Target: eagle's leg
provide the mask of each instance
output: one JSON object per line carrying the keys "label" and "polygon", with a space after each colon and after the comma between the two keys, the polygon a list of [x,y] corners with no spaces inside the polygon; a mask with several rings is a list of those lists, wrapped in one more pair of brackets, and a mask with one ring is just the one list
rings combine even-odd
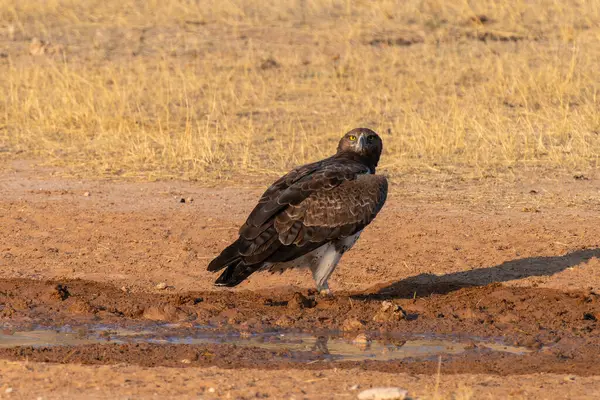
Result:
{"label": "eagle's leg", "polygon": [[333,244],[326,244],[320,253],[311,264],[310,268],[316,284],[316,288],[319,294],[324,295],[330,295],[331,293],[327,281],[335,269],[343,253],[337,251]]}

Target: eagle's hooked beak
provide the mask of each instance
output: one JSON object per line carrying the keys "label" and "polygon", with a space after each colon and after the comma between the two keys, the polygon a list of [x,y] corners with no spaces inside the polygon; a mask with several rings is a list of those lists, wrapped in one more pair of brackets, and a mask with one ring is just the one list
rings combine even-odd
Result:
{"label": "eagle's hooked beak", "polygon": [[367,142],[367,138],[363,135],[361,134],[359,137],[358,144],[357,148],[358,152],[362,152],[362,151],[365,147]]}

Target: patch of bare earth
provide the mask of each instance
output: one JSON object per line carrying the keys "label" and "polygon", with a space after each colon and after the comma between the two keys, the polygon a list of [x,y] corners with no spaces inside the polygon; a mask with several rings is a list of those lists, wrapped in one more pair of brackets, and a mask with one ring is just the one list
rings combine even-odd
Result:
{"label": "patch of bare earth", "polygon": [[492,338],[528,349],[526,354],[495,353],[474,347],[464,354],[442,357],[440,383],[436,390],[438,359],[324,362],[322,355],[312,351],[293,358],[286,349],[271,350],[222,344],[99,343],[72,347],[22,347],[1,349],[2,365],[0,396],[44,394],[43,398],[114,397],[162,395],[245,398],[256,396],[279,398],[332,398],[357,396],[352,388],[392,384],[407,387],[413,395],[434,396],[482,395],[539,398],[551,388],[553,395],[585,398],[597,391],[596,356],[600,349],[600,298],[599,245],[596,233],[599,183],[594,177],[560,176],[538,180],[470,181],[437,178],[429,182],[412,180],[394,185],[387,206],[350,253],[345,256],[331,282],[335,298],[316,297],[311,293],[312,281],[307,271],[289,272],[282,275],[256,274],[234,290],[216,290],[212,285],[215,276],[205,271],[206,264],[232,239],[263,188],[259,185],[245,188],[207,188],[179,182],[142,183],[60,180],[52,172],[22,162],[10,164],[0,176],[0,321],[7,332],[38,326],[101,324],[119,326],[171,322],[192,333],[199,326],[210,326],[214,332],[334,331],[351,340],[361,332],[380,340],[399,334],[426,334]]}

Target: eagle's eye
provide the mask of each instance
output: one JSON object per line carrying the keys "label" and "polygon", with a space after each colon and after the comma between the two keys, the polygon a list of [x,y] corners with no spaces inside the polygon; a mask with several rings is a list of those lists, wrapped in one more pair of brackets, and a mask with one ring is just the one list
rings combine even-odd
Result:
{"label": "eagle's eye", "polygon": [[350,141],[356,141],[357,139],[358,138],[354,135],[351,135],[348,137]]}
{"label": "eagle's eye", "polygon": [[372,134],[371,136],[368,136],[367,139],[367,143],[371,144],[372,143],[374,142],[375,138]]}

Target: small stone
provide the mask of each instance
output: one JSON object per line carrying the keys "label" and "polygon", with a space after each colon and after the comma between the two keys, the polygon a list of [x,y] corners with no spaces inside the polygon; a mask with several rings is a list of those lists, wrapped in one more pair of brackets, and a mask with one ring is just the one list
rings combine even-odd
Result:
{"label": "small stone", "polygon": [[179,202],[182,203],[186,203],[186,199],[182,197],[182,198],[179,199]]}
{"label": "small stone", "polygon": [[181,362],[183,364],[191,364],[191,360],[187,359],[182,359]]}
{"label": "small stone", "polygon": [[85,197],[89,197],[90,195],[90,193],[91,192],[87,191],[83,193],[84,198]]}
{"label": "small stone", "polygon": [[359,387],[361,387],[357,384],[353,385],[348,389],[352,391],[358,390]]}
{"label": "small stone", "polygon": [[395,305],[390,301],[383,301],[381,306],[381,310],[384,311],[386,311],[393,307]]}
{"label": "small stone", "polygon": [[5,393],[9,394],[13,392],[13,388],[10,387],[6,389],[5,392]]}
{"label": "small stone", "polygon": [[215,393],[216,391],[216,389],[212,387],[211,387],[206,390],[210,393]]}
{"label": "small stone", "polygon": [[163,290],[167,288],[167,284],[165,282],[161,282],[159,283],[154,287],[159,290]]}
{"label": "small stone", "polygon": [[128,288],[126,286],[122,286],[120,289],[121,291],[126,293],[128,292]]}
{"label": "small stone", "polygon": [[364,351],[365,350],[369,348],[371,341],[371,340],[366,334],[362,333],[360,333],[353,339],[352,344],[359,348],[359,349]]}
{"label": "small stone", "polygon": [[360,333],[353,339],[353,343],[361,345],[369,343],[371,341],[369,337],[364,333]]}
{"label": "small stone", "polygon": [[191,203],[195,200],[191,197],[189,197],[185,200],[189,203]]}
{"label": "small stone", "polygon": [[352,318],[347,318],[343,323],[341,329],[344,331],[354,331],[362,329],[365,325],[360,321],[356,319]]}
{"label": "small stone", "polygon": [[380,387],[378,388],[374,388],[363,391],[358,394],[358,400],[401,400],[405,399],[408,393],[407,390],[395,387]]}
{"label": "small stone", "polygon": [[401,320],[407,318],[407,313],[399,306],[389,301],[383,301],[380,309],[377,313],[373,318],[373,322],[388,322],[396,320]]}

